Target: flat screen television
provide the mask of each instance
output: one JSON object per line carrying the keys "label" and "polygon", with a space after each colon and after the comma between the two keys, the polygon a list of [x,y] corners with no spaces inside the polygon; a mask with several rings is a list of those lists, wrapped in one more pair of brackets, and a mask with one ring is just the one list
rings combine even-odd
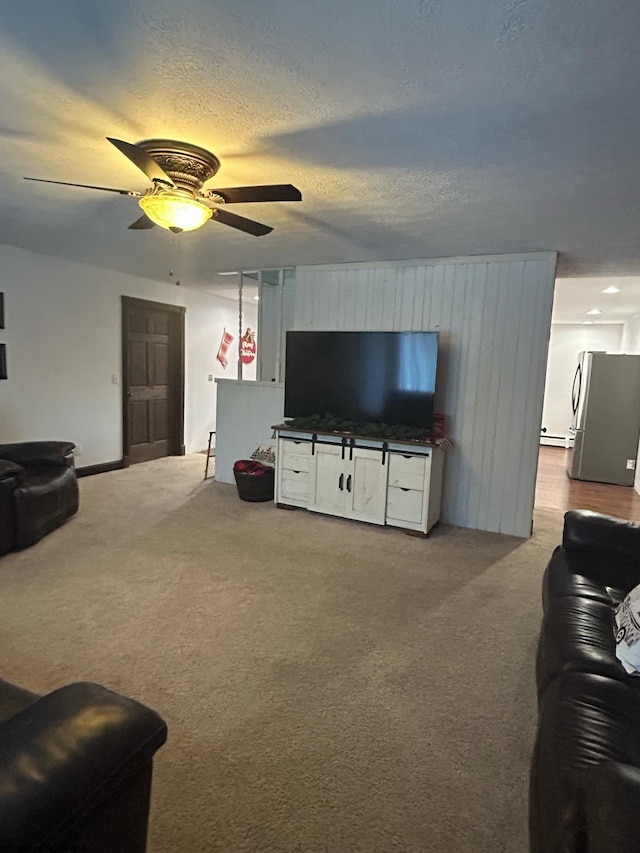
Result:
{"label": "flat screen television", "polygon": [[435,390],[438,344],[438,332],[338,332],[292,331],[286,335],[285,391],[284,413],[286,418],[308,417],[330,413],[334,417],[359,423],[381,423],[428,429],[433,427],[433,403]]}

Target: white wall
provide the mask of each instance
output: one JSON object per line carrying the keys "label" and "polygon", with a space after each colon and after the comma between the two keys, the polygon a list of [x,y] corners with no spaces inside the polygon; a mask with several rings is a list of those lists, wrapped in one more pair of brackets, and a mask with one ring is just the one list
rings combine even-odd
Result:
{"label": "white wall", "polygon": [[640,314],[625,323],[622,337],[621,348],[621,352],[631,354],[640,354]]}
{"label": "white wall", "polygon": [[[205,448],[209,429],[215,428],[216,386],[207,375],[236,377],[238,329],[235,303],[183,287],[139,278],[0,245],[0,289],[5,295],[5,331],[0,330],[0,341],[7,344],[8,380],[0,382],[0,442],[40,439],[66,439],[81,443],[82,452],[76,461],[79,467],[115,461],[122,457],[121,386],[112,382],[112,375],[121,381],[121,295],[186,306],[185,444],[188,452]],[[215,358],[225,325],[235,337],[226,371]],[[256,307],[247,305],[246,325],[256,326]],[[247,379],[255,375],[255,363],[244,372]]]}
{"label": "white wall", "polygon": [[[640,354],[640,313],[624,324],[621,346],[621,352],[631,354]],[[636,463],[636,471],[634,485],[635,491],[640,494],[640,447],[639,445]]]}
{"label": "white wall", "polygon": [[335,330],[441,330],[436,410],[444,412],[456,447],[446,458],[442,517],[445,522],[521,536],[530,536],[538,452],[538,442],[555,275],[556,253],[541,253],[532,255],[306,267],[298,267],[289,298],[293,299],[292,328]]}
{"label": "white wall", "polygon": [[547,430],[546,436],[568,437],[572,417],[571,406],[571,390],[577,363],[578,352],[589,350],[602,350],[613,354],[621,352],[623,329],[622,324],[594,324],[593,325],[573,324],[552,324],[549,345],[542,423]]}
{"label": "white wall", "polygon": [[272,426],[284,422],[284,384],[274,382],[260,382],[231,381],[224,379],[216,382],[217,387],[218,405],[216,457],[216,466],[215,477],[218,482],[234,483],[233,466],[236,460],[247,458],[260,445],[272,443]]}

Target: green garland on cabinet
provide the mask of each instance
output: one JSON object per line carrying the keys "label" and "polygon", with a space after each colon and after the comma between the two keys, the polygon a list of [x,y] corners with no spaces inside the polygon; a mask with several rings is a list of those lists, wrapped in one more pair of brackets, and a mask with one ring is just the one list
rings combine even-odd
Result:
{"label": "green garland on cabinet", "polygon": [[419,428],[408,426],[379,423],[363,423],[346,420],[335,416],[328,412],[323,415],[318,415],[294,418],[286,423],[289,428],[296,429],[353,434],[365,437],[402,440],[425,440],[429,438],[429,432]]}

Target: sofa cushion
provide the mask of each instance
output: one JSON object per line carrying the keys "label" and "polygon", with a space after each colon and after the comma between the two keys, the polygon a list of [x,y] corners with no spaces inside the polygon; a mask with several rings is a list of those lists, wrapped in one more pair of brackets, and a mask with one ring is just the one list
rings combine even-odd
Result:
{"label": "sofa cushion", "polygon": [[548,610],[556,600],[566,596],[575,596],[597,600],[613,606],[618,606],[631,589],[640,581],[640,567],[636,570],[628,566],[615,565],[613,560],[598,554],[582,553],[578,554],[569,552],[562,547],[556,547],[543,577],[542,597],[544,612]]}
{"label": "sofa cushion", "polygon": [[9,462],[0,461],[0,556],[12,550],[15,544],[15,513],[14,492],[24,472],[22,468]]}
{"label": "sofa cushion", "polygon": [[48,466],[59,467],[73,464],[73,452],[75,448],[75,444],[71,442],[51,441],[32,441],[0,445],[0,459],[11,461],[26,467]]}
{"label": "sofa cushion", "polygon": [[584,510],[572,510],[565,514],[562,546],[569,552],[580,552],[593,555],[601,555],[609,559],[612,564],[626,563],[633,567],[640,573],[640,524],[611,516]]}
{"label": "sofa cushion", "polygon": [[92,851],[98,853],[141,853],[145,847],[153,753],[166,741],[167,729],[165,722],[151,709],[95,684],[77,683],[60,688],[30,704],[0,725],[0,851]]}
{"label": "sofa cushion", "polygon": [[0,724],[39,699],[38,695],[1,679],[0,680]]}
{"label": "sofa cushion", "polygon": [[607,762],[596,767],[589,775],[586,787],[587,834],[589,843],[589,853],[630,853],[637,850],[640,836],[640,770],[632,766],[615,762]]}
{"label": "sofa cushion", "polygon": [[640,691],[621,681],[587,673],[571,672],[555,678],[541,697],[538,732],[533,756],[530,790],[530,827],[531,853],[580,853],[587,850],[584,798],[585,784],[593,767],[607,760],[640,767]]}
{"label": "sofa cushion", "polygon": [[628,675],[616,655],[614,620],[614,608],[597,599],[566,596],[557,600],[548,608],[543,620],[538,647],[536,674],[539,695],[543,692],[554,678],[563,673],[572,672],[591,672],[626,682],[640,690],[640,682],[637,676]]}
{"label": "sofa cushion", "polygon": [[74,468],[68,467],[59,468],[29,469],[14,492],[16,512],[16,538],[15,547],[19,549],[31,545],[56,528],[67,518],[77,512],[79,504],[79,494],[77,478]]}
{"label": "sofa cushion", "polygon": [[23,467],[11,461],[4,460],[0,458],[0,481],[7,479],[19,480],[24,473]]}

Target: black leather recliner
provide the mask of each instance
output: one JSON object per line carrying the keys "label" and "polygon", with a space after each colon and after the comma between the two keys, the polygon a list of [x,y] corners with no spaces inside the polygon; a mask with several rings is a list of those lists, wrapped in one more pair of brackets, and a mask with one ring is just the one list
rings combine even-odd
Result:
{"label": "black leather recliner", "polygon": [[7,444],[0,444],[0,555],[12,550],[28,547],[62,524],[79,509],[79,493],[73,453],[75,446],[72,442],[38,441]]}
{"label": "black leather recliner", "polygon": [[537,655],[538,727],[531,767],[530,794],[530,853],[637,853],[640,849],[640,676],[628,675],[615,655],[614,609],[640,581],[640,525],[588,511],[571,511],[566,514],[562,546],[555,549],[543,579],[543,619]]}
{"label": "black leather recliner", "polygon": [[153,756],[167,738],[167,725],[155,711],[95,684],[79,683],[68,685],[42,697],[0,680],[0,850],[7,853],[23,851],[54,851],[58,853],[142,853],[146,848]]}

